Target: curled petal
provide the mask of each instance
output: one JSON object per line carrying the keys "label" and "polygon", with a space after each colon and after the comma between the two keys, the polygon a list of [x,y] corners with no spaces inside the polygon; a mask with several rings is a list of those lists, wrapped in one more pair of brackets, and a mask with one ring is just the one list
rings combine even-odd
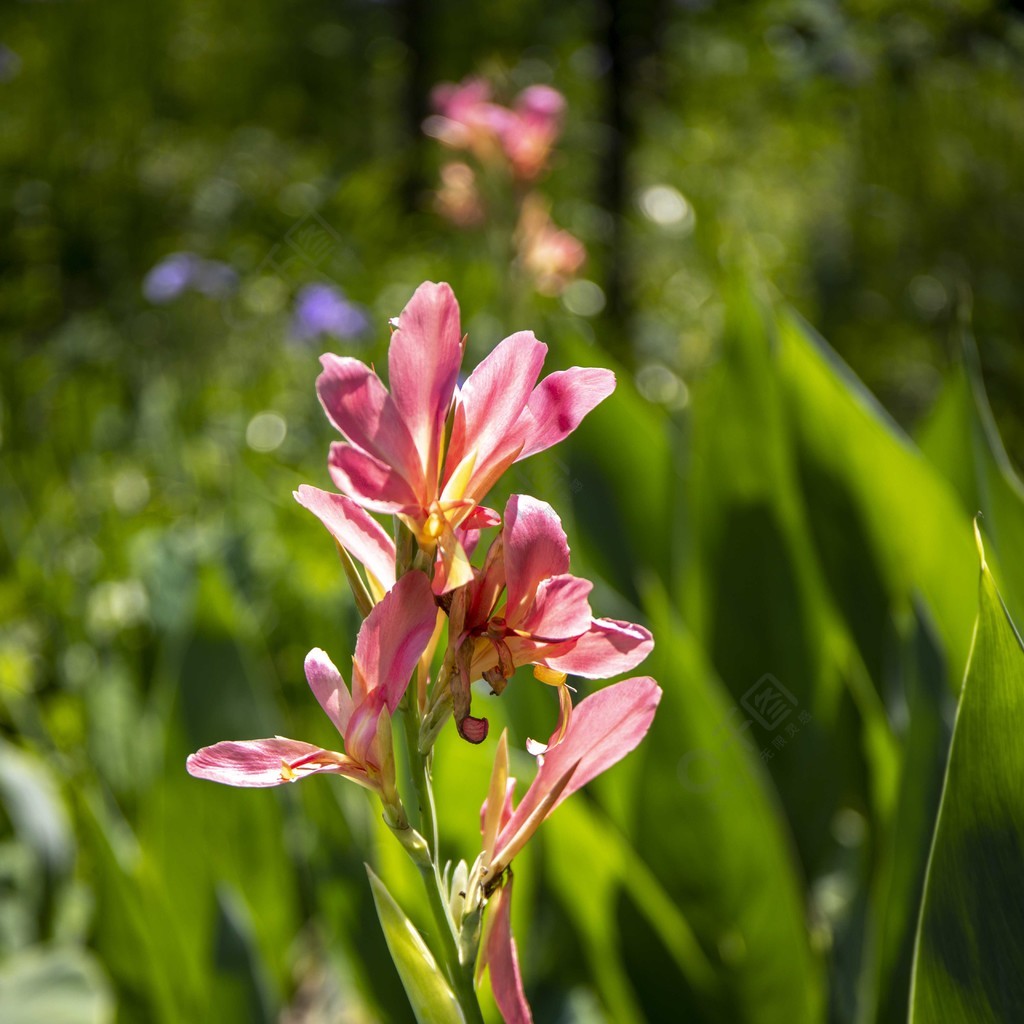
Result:
{"label": "curled petal", "polygon": [[543,379],[533,392],[517,426],[522,433],[525,442],[517,461],[544,450],[559,442],[572,433],[587,414],[614,391],[616,384],[614,373],[607,369],[574,367],[564,371],[554,372]]}
{"label": "curled petal", "polygon": [[454,669],[450,677],[450,688],[453,704],[453,714],[459,734],[469,742],[477,744],[483,741],[487,736],[489,725],[487,718],[477,718],[470,715],[471,703],[471,694],[469,668],[469,662],[472,656],[472,645],[466,644],[459,651]]}
{"label": "curled petal", "polygon": [[563,651],[561,647],[552,650],[551,655],[543,657],[543,664],[568,674],[597,679],[608,678],[632,670],[645,659],[653,648],[654,642],[651,632],[639,625],[617,620],[603,618],[594,620],[589,630],[577,639],[570,649]]}
{"label": "curled petal", "polygon": [[271,787],[298,780],[314,774],[329,773],[344,775],[365,786],[373,788],[361,766],[345,754],[326,750],[304,742],[280,737],[242,741],[224,741],[201,749],[187,758],[187,771],[194,777],[238,787]]}
{"label": "curled petal", "polygon": [[315,515],[333,536],[387,591],[395,583],[395,544],[383,528],[358,503],[343,495],[330,493],[308,485],[301,485],[294,494],[296,501]]}

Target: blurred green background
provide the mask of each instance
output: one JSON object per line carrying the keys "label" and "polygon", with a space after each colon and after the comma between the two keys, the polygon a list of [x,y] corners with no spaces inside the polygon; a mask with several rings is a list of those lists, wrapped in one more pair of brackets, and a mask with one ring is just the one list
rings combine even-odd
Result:
{"label": "blurred green background", "polygon": [[[329,538],[289,495],[301,481],[324,486],[330,429],[313,394],[318,352],[329,347],[383,365],[390,318],[423,279],[449,280],[461,302],[471,364],[513,329],[531,328],[550,345],[547,370],[578,364],[614,366],[620,388],[565,445],[516,469],[503,486],[551,501],[564,517],[578,574],[595,578],[597,613],[648,622],[658,644],[645,668],[666,691],[651,737],[625,764],[562,809],[517,866],[516,931],[538,1021],[860,1022],[905,1020],[913,935],[955,704],[977,609],[976,511],[1010,612],[1024,619],[1024,492],[1012,468],[1023,460],[1024,23],[1012,3],[645,2],[286,2],[8,3],[0,16],[0,1018],[12,1021],[405,1021],[410,1015],[379,931],[362,862],[403,892],[401,856],[361,793],[326,779],[274,793],[229,791],[187,777],[184,755],[214,740],[278,734],[335,744],[301,674],[304,652],[322,645],[344,666],[359,624]],[[512,289],[500,244],[442,221],[430,201],[444,153],[419,130],[434,83],[485,73],[505,99],[533,82],[554,84],[569,100],[565,131],[542,186],[556,220],[588,246],[583,276],[557,298]],[[452,856],[472,856],[491,753],[445,738],[437,772]],[[369,327],[348,339],[302,339],[293,317],[303,287],[334,285],[367,313]],[[526,677],[485,712],[521,745],[553,720],[554,708]],[[207,285],[155,302],[151,268],[182,251],[205,263]],[[755,697],[765,685],[784,690],[785,723],[757,717]]]}

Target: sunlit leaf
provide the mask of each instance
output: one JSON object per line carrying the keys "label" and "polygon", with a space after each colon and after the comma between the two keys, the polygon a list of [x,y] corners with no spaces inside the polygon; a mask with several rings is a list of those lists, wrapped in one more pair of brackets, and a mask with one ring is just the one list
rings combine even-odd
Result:
{"label": "sunlit leaf", "polygon": [[961,694],[929,862],[917,939],[910,1010],[910,1024],[929,1024],[933,1021],[1012,1022],[1019,1020],[1024,998],[1024,909],[1020,896],[1021,867],[1024,862],[1024,748],[1024,646],[1006,610],[982,555],[980,606],[968,669]]}
{"label": "sunlit leaf", "polygon": [[465,1019],[459,1004],[431,952],[415,927],[391,896],[384,884],[367,865],[367,870],[379,919],[397,970],[419,1024],[464,1024]]}

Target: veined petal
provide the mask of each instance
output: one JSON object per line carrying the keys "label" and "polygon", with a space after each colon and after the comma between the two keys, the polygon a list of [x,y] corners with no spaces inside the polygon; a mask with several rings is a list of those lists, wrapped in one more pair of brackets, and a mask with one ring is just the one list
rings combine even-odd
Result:
{"label": "veined petal", "polygon": [[317,393],[331,423],[353,444],[392,468],[405,479],[416,494],[423,492],[423,469],[413,441],[388,392],[372,369],[354,358],[337,356],[329,353],[321,357],[323,370],[316,382]]}
{"label": "veined petal", "polygon": [[513,880],[509,878],[490,898],[487,911],[488,917],[487,931],[483,953],[489,970],[493,996],[506,1024],[533,1024],[533,1017],[524,992],[518,961],[516,945],[511,930],[510,908]]}
{"label": "veined petal", "polygon": [[[586,698],[576,707],[564,738],[557,743],[557,730],[549,742],[549,748],[533,782],[498,837],[496,858],[501,859],[503,850],[517,839],[517,834],[559,786],[564,786],[546,810],[549,815],[564,799],[620,760],[636,747],[647,733],[661,697],[661,690],[651,677],[635,677],[599,690]],[[571,775],[566,785],[563,781],[570,771]]]}
{"label": "veined petal", "polygon": [[616,384],[614,373],[607,369],[574,367],[564,371],[557,371],[544,378],[533,392],[517,426],[524,441],[524,446],[518,457],[517,462],[550,447],[571,434],[587,414],[614,391]]}
{"label": "veined petal", "polygon": [[421,504],[405,479],[389,466],[358,448],[342,442],[332,442],[328,460],[328,470],[333,481],[339,490],[355,499],[363,508],[388,514],[405,513],[422,517]]}
{"label": "veined petal", "polygon": [[434,631],[437,609],[429,580],[423,572],[413,571],[405,574],[374,608],[364,621],[357,638],[354,660],[353,696],[358,706],[363,695],[357,691],[356,674],[360,675],[368,691],[381,689],[387,709],[393,713],[403,694],[413,672]]}
{"label": "veined petal", "polygon": [[315,648],[306,655],[304,666],[305,674],[310,687],[321,706],[341,735],[344,735],[354,707],[351,695],[340,672],[325,652],[319,648]]}
{"label": "veined petal", "polygon": [[474,370],[462,388],[457,400],[451,439],[446,459],[445,481],[471,452],[475,451],[475,459],[466,494],[477,500],[481,500],[502,471],[516,459],[524,439],[515,428],[529,400],[548,348],[530,332],[519,332],[504,339]]}
{"label": "veined petal", "polygon": [[521,621],[529,610],[541,581],[550,577],[569,573],[569,546],[559,518],[551,506],[528,495],[512,495],[506,505],[504,531],[505,563],[507,586],[506,620],[512,623]]}
{"label": "veined petal", "polygon": [[301,485],[293,495],[298,503],[313,513],[323,524],[335,539],[381,583],[385,591],[395,584],[395,544],[384,529],[355,501],[343,495],[327,492],[308,485]]}
{"label": "veined petal", "polygon": [[348,756],[303,742],[280,737],[242,741],[224,741],[201,749],[187,758],[187,771],[194,777],[239,787],[271,787],[298,780],[314,774],[329,773],[346,775],[363,785],[369,785],[365,771]]}
{"label": "veined petal", "polygon": [[[436,484],[444,425],[453,397],[462,356],[459,306],[449,285],[427,282],[419,286],[398,319],[398,327],[392,336],[389,349],[389,382],[394,405],[404,421],[419,455],[422,470],[428,489]],[[433,501],[433,493],[425,496]]]}
{"label": "veined petal", "polygon": [[557,650],[542,658],[542,663],[560,671],[585,678],[608,678],[632,670],[645,659],[653,648],[654,642],[651,632],[639,625],[622,621],[603,618],[594,620],[589,630],[577,639],[574,645],[566,651]]}
{"label": "veined petal", "polygon": [[506,620],[509,625],[538,637],[552,641],[581,636],[589,630],[593,620],[588,597],[594,585],[590,581],[567,574],[562,574],[540,581],[533,601],[520,621]]}

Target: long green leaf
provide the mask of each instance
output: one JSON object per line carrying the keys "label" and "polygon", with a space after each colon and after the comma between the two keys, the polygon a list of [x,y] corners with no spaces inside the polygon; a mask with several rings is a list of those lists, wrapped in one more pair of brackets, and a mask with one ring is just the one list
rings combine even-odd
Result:
{"label": "long green leaf", "polygon": [[1002,602],[982,553],[979,612],[969,664],[960,699],[927,874],[917,939],[910,1006],[910,1024],[953,1021],[975,1024],[1019,1021],[1024,1003],[1024,900],[1020,897],[1024,854],[1024,646]]}

